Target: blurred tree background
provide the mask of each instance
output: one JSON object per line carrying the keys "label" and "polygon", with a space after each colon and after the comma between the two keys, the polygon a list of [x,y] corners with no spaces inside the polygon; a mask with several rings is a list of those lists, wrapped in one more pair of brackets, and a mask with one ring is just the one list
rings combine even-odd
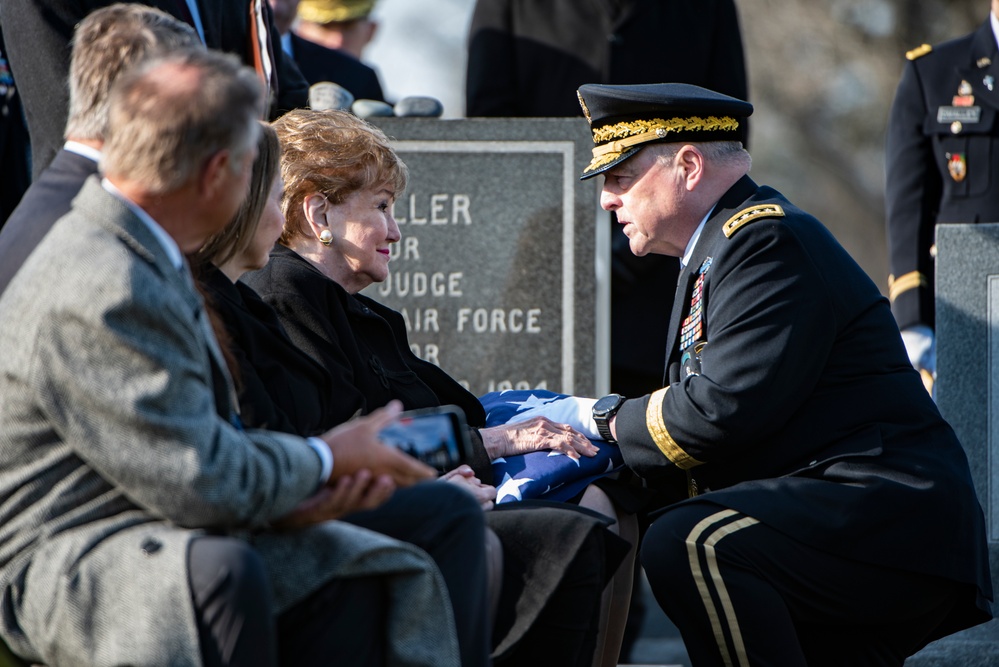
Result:
{"label": "blurred tree background", "polygon": [[[752,174],[757,182],[775,186],[799,206],[822,220],[886,293],[888,272],[884,223],[884,140],[889,110],[908,50],[925,43],[935,44],[973,31],[988,18],[990,0],[737,0],[749,73],[750,100],[757,107],[751,121],[750,148],[755,160]],[[364,57],[378,66],[390,97],[429,93],[444,101],[446,118],[462,116],[466,36],[474,0],[378,0],[376,15],[382,25]]]}

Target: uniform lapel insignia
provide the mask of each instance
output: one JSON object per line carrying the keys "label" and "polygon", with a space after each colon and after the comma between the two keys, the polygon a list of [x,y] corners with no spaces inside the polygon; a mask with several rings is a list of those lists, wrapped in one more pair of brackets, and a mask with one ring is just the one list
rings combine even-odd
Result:
{"label": "uniform lapel insignia", "polygon": [[973,90],[971,84],[963,78],[958,88],[957,95],[952,98],[952,106],[957,107],[973,107],[975,99],[973,95]]}
{"label": "uniform lapel insignia", "polygon": [[979,69],[984,68],[991,65],[991,59],[988,57],[979,58],[976,64]]}
{"label": "uniform lapel insignia", "polygon": [[989,91],[993,91],[995,82],[995,78],[991,75],[986,75],[983,79],[983,83]]}
{"label": "uniform lapel insignia", "polygon": [[963,153],[952,153],[948,155],[948,171],[955,182],[959,182],[963,181],[966,175],[967,167],[965,157]]}

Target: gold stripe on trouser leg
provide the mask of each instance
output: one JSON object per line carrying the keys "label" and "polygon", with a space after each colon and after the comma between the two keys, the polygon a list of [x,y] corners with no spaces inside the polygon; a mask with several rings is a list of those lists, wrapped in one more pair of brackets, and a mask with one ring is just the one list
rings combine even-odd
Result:
{"label": "gold stripe on trouser leg", "polygon": [[699,538],[713,526],[726,520],[737,514],[735,510],[727,509],[707,517],[694,526],[686,540],[689,559],[692,573],[703,602],[725,665],[729,667],[736,665],[748,667],[749,663],[744,644],[732,604],[717,564],[714,547],[723,537],[755,524],[759,521],[751,517],[745,517],[716,529],[702,542],[711,579],[716,589],[733,642],[737,661],[733,663],[724,634],[719,612],[711,598],[711,594],[701,568],[697,548]]}

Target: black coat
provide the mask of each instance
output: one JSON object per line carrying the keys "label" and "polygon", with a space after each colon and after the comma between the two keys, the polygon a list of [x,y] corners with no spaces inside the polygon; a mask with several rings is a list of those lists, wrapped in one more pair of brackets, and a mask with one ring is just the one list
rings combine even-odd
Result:
{"label": "black coat", "polygon": [[0,295],[5,290],[10,281],[26,259],[57,220],[70,211],[71,204],[87,179],[98,172],[97,162],[87,157],[64,149],[58,152],[52,162],[29,187],[19,204],[0,231]]}
{"label": "black coat", "polygon": [[[968,585],[969,595],[955,610],[949,632],[987,619],[991,589],[984,521],[964,451],[910,365],[887,302],[872,281],[822,225],[770,188],[759,187],[746,176],[727,192],[708,221],[681,276],[670,324],[670,383],[650,396],[625,402],[616,419],[617,434],[626,463],[655,483],[669,470],[686,469],[698,499],[743,512],[815,548],[855,560],[951,579]],[[728,235],[725,223],[764,206]]]}
{"label": "black coat", "polygon": [[[334,405],[335,423],[345,421],[358,412],[366,413],[398,397],[407,409],[452,404],[460,405],[472,426],[484,424],[485,415],[479,400],[435,365],[417,358],[409,348],[404,322],[400,314],[362,295],[351,295],[290,249],[277,245],[266,268],[246,274],[241,278],[274,308],[294,343],[325,367],[334,377],[334,393],[327,402]],[[578,640],[568,639],[568,644],[548,633],[554,628],[574,627],[579,637],[589,633],[590,615],[599,604],[600,591],[623,557],[626,544],[604,530],[606,519],[553,503],[503,505],[487,514],[488,523],[504,544],[504,588],[493,639],[496,664],[524,665],[525,654],[556,656],[566,664],[589,663],[584,653],[582,662],[558,653]],[[490,464],[478,438],[478,457],[469,463],[483,481],[491,480]],[[580,573],[595,566],[596,580],[560,586],[568,572]],[[561,607],[574,599],[581,605],[575,608]],[[573,596],[572,587],[591,591]]]}
{"label": "black coat", "polygon": [[[485,414],[479,400],[437,366],[416,356],[410,349],[404,321],[400,314],[362,295],[351,295],[290,249],[277,245],[265,269],[245,274],[241,279],[274,309],[293,343],[332,375],[332,383],[315,387],[330,407],[328,427],[344,422],[356,414],[366,414],[394,399],[401,400],[406,410],[453,404],[462,408],[471,427],[484,426]],[[483,481],[491,481],[491,469],[484,451],[478,446],[476,459],[470,463]]]}
{"label": "black coat", "polygon": [[[733,0],[636,0],[626,3],[603,0],[477,0],[471,24],[466,87],[466,112],[468,116],[520,117],[582,116],[576,91],[583,83],[628,84],[679,82],[702,86],[740,99],[748,99],[748,87],[738,15]],[[655,389],[662,381],[669,305],[649,309],[648,304],[662,304],[664,294],[671,294],[679,272],[678,260],[660,255],[634,256],[619,224],[612,225],[611,336],[612,390],[629,395],[640,395]],[[617,16],[614,5],[625,6]]]}
{"label": "black coat", "polygon": [[[52,159],[61,146],[68,113],[68,80],[71,38],[75,26],[92,11],[113,4],[112,0],[3,0],[0,4],[0,22],[4,27],[10,58],[27,118],[32,148],[33,172],[36,176]],[[254,66],[249,29],[249,0],[197,0],[207,47],[237,54],[246,65]],[[277,70],[277,96],[270,113],[272,119],[284,111],[305,106],[307,102],[307,84],[293,62],[282,53],[279,33],[270,22],[270,44]],[[186,0],[145,0],[144,4],[159,8],[179,18],[177,6]],[[269,3],[263,2],[264,11],[270,16]]]}
{"label": "black coat", "polygon": [[349,91],[357,99],[370,99],[385,102],[384,94],[376,70],[349,54],[317,44],[291,33],[292,54],[297,65],[310,85],[326,81],[336,83]]}
{"label": "black coat", "polygon": [[990,21],[986,21],[976,32],[932,48],[924,47],[910,52],[891,109],[887,132],[886,179],[886,199],[892,309],[901,328],[917,324],[934,325],[934,261],[932,251],[935,224],[999,222],[999,188],[995,187],[999,172],[999,51]]}
{"label": "black coat", "polygon": [[320,435],[333,424],[331,398],[334,394],[330,374],[291,342],[273,310],[247,284],[231,282],[218,268],[209,265],[199,271],[199,279],[211,306],[222,320],[229,338],[229,349],[238,367],[236,374],[241,419],[248,425],[306,436]]}
{"label": "black coat", "polygon": [[575,90],[584,83],[627,84],[677,82],[694,84],[747,100],[746,71],[736,9],[732,0],[635,0],[616,18],[607,0],[477,0],[470,28],[466,89],[466,115],[473,116],[525,117],[582,116]]}

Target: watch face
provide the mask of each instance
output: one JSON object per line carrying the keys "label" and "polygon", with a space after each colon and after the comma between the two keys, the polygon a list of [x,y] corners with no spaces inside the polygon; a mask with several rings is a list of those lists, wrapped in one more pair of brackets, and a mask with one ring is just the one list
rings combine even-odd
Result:
{"label": "watch face", "polygon": [[594,413],[604,413],[615,408],[621,400],[620,396],[616,394],[611,394],[601,398],[594,403],[593,410]]}

